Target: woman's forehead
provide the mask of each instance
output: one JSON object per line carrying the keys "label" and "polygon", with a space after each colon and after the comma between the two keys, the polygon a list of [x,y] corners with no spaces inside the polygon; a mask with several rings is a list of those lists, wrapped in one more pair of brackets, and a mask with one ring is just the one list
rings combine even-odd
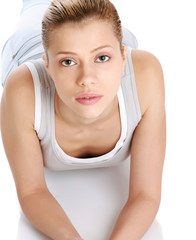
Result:
{"label": "woman's forehead", "polygon": [[65,46],[70,49],[71,48],[76,49],[79,47],[83,46],[84,48],[88,48],[92,50],[100,45],[115,45],[119,42],[118,41],[114,33],[112,26],[106,21],[94,21],[96,20],[88,22],[82,24],[72,23],[66,23],[59,26],[54,30],[50,33],[49,49],[58,49]]}

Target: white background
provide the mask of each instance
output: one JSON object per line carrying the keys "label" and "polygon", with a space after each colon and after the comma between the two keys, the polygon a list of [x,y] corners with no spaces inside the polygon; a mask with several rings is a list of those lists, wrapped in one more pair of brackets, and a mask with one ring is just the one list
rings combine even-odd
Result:
{"label": "white background", "polygon": [[[162,226],[166,240],[196,240],[195,220],[196,214],[196,106],[196,25],[195,0],[130,0],[112,0],[117,8],[121,17],[122,24],[133,32],[136,36],[138,40],[140,49],[146,50],[157,56],[161,63],[164,71],[166,92],[167,126],[167,149],[164,170],[163,180],[162,201],[160,209],[157,217]],[[15,239],[19,214],[19,206],[17,200],[13,179],[0,141],[0,230],[0,234],[6,239]],[[5,0],[1,2],[0,13],[0,51],[2,48],[3,44],[7,38],[12,32],[19,16],[22,4],[22,0]],[[2,93],[3,88],[0,88],[0,96]]]}

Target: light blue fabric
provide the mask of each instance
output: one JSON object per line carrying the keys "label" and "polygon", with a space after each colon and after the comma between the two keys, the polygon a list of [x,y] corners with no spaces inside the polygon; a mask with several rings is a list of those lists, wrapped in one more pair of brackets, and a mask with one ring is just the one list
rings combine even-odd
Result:
{"label": "light blue fabric", "polygon": [[51,1],[52,0],[23,0],[23,7],[22,12],[33,6],[41,5],[46,4],[44,5],[49,5]]}
{"label": "light blue fabric", "polygon": [[41,25],[42,17],[44,13],[51,1],[49,0],[23,0],[23,6],[18,24],[17,24],[15,33],[7,40],[2,51],[1,58],[1,82],[4,87],[4,85],[7,77],[10,72],[16,67],[29,60],[33,59],[37,59],[42,56],[44,51],[42,46],[41,31]]}
{"label": "light blue fabric", "polygon": [[43,53],[43,49],[41,41],[41,31],[39,27],[35,27],[32,29],[27,29],[16,32],[6,43],[3,49],[1,62],[2,63],[1,70],[1,81],[3,86],[4,86],[6,79],[8,75],[13,69],[21,64],[26,61],[32,59],[36,59],[41,57]]}

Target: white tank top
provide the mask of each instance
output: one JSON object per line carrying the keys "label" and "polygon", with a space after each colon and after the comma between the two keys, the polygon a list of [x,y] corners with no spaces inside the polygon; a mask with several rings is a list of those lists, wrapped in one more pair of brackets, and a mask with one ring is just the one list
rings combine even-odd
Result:
{"label": "white tank top", "polygon": [[133,67],[130,48],[128,48],[127,56],[127,60],[124,72],[121,77],[121,83],[117,94],[118,98],[120,112],[121,126],[121,135],[113,150],[101,156],[89,158],[77,158],[67,155],[61,148],[57,142],[55,136],[55,114],[54,103],[55,87],[53,82],[46,70],[42,59],[34,60],[24,63],[29,69],[33,77],[35,92],[35,119],[34,128],[39,138],[42,149],[44,162],[45,167],[52,170],[65,170],[82,169],[102,167],[113,166],[126,159],[130,156],[130,146],[133,133],[141,118],[141,113],[138,98]]}

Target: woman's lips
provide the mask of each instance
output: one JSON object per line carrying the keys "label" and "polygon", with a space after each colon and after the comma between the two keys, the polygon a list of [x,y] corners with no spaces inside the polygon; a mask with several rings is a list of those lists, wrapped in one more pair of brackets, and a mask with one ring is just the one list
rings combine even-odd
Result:
{"label": "woman's lips", "polygon": [[80,95],[76,97],[76,102],[77,100],[80,104],[87,105],[91,105],[97,103],[102,97],[102,95],[91,93],[87,93],[85,94],[80,94]]}

